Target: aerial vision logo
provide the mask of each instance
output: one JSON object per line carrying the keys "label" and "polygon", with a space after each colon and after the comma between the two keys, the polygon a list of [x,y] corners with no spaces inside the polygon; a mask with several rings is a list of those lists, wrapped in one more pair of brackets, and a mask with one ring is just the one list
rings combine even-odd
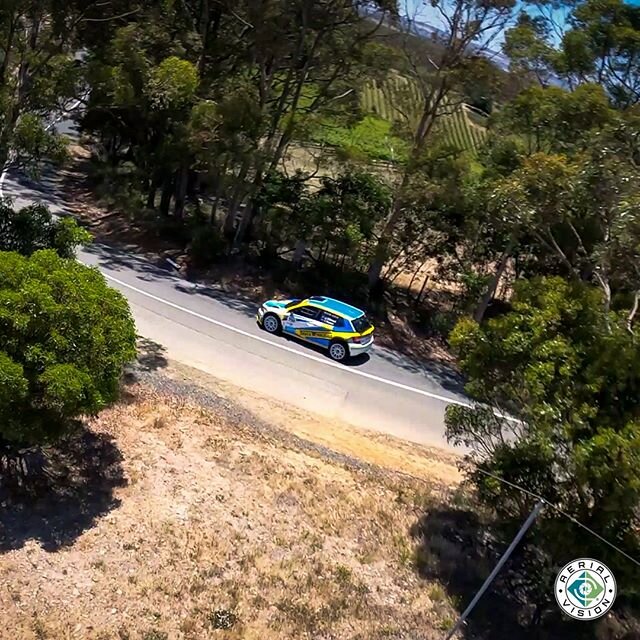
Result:
{"label": "aerial vision logo", "polygon": [[613,605],[617,592],[617,588],[614,576],[606,565],[596,560],[588,558],[580,558],[569,563],[559,572],[555,582],[555,594],[557,602],[564,612],[575,619],[595,619],[605,614]]}

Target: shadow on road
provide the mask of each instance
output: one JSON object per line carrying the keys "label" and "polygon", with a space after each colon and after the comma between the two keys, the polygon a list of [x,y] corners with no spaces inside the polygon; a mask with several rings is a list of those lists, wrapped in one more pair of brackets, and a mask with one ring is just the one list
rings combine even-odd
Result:
{"label": "shadow on road", "polygon": [[144,371],[154,371],[168,366],[168,361],[165,355],[167,350],[162,345],[142,336],[138,336],[137,344],[138,354],[136,363],[136,367]]}
{"label": "shadow on road", "polygon": [[239,312],[248,317],[255,317],[257,306],[255,302],[248,299],[229,294],[214,286],[187,281],[182,278],[166,259],[157,259],[153,261],[144,256],[130,252],[125,248],[118,248],[96,243],[84,248],[83,252],[95,256],[98,260],[98,266],[114,271],[125,270],[132,270],[136,272],[138,279],[147,282],[172,282],[175,290],[184,294],[205,296],[222,304],[233,311]]}
{"label": "shadow on road", "polygon": [[[282,337],[286,340],[302,346],[310,351],[322,356],[330,360],[327,349],[315,344],[307,342],[289,334],[283,333]],[[371,356],[367,353],[365,353],[349,359],[341,363],[344,366],[352,367],[357,366],[361,366],[369,362]]]}
{"label": "shadow on road", "polygon": [[409,373],[418,374],[436,383],[444,389],[453,393],[464,395],[464,378],[449,365],[436,361],[420,361],[398,352],[395,352],[383,347],[376,348],[376,354],[385,361]]}
{"label": "shadow on road", "polygon": [[39,542],[45,550],[52,552],[71,544],[85,531],[95,525],[98,519],[119,506],[120,502],[114,495],[114,489],[127,485],[122,466],[122,455],[112,438],[107,435],[90,431],[83,426],[78,432],[45,451],[34,453],[27,457],[29,471],[24,488],[10,487],[6,481],[0,485],[0,553],[19,549],[31,540]]}

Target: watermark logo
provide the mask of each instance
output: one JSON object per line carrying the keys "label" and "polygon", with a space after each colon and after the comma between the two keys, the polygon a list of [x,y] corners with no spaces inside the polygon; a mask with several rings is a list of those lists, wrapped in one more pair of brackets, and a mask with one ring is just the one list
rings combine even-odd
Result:
{"label": "watermark logo", "polygon": [[557,576],[554,587],[556,600],[563,611],[568,615],[576,619],[591,620],[601,617],[611,609],[615,600],[617,592],[617,586],[613,575],[606,565],[596,560],[588,558],[581,558],[572,561],[563,567]]}

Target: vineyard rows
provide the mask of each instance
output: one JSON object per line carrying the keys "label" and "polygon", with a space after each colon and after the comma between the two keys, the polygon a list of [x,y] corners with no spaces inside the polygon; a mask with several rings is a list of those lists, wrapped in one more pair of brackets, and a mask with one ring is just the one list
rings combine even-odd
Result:
{"label": "vineyard rows", "polygon": [[[418,84],[396,74],[382,83],[373,80],[369,82],[363,91],[361,98],[362,107],[365,111],[390,122],[405,120],[408,118],[414,127],[420,114],[422,98]],[[460,105],[452,107],[453,113],[440,119],[439,127],[450,143],[458,148],[466,150],[477,150],[486,137],[486,129],[472,122],[467,114],[465,106]]]}

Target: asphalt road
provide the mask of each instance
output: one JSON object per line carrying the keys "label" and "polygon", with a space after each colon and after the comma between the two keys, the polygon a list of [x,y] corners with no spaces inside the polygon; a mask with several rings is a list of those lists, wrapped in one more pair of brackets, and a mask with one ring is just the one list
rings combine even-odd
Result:
{"label": "asphalt road", "polygon": [[[78,253],[78,259],[86,264],[96,266],[114,287],[120,290],[129,300],[138,330],[162,355],[202,370],[241,387],[281,400],[322,415],[424,444],[447,447],[444,437],[444,410],[448,403],[465,403],[460,380],[448,369],[436,363],[422,364],[390,350],[375,346],[367,356],[347,365],[334,363],[322,352],[295,341],[271,336],[260,330],[255,321],[256,304],[230,296],[219,290],[195,285],[177,276],[168,263],[155,264],[133,253],[97,244]],[[17,208],[38,200],[45,202],[56,215],[73,214],[73,202],[66,201],[54,171],[47,171],[37,182],[8,171],[0,180],[0,195],[11,198]],[[72,133],[72,126],[68,121],[60,124],[65,133]]]}

